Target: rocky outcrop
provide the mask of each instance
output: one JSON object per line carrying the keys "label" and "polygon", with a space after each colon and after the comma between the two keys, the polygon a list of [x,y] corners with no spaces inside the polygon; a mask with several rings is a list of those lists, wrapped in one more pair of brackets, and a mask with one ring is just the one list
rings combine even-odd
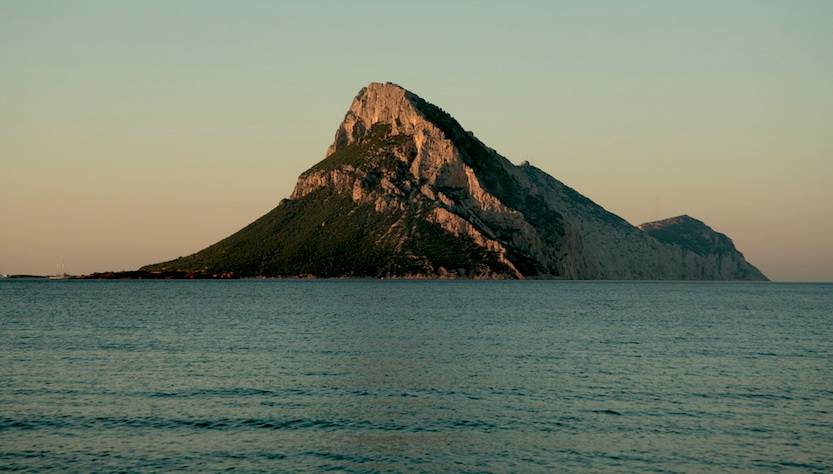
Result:
{"label": "rocky outcrop", "polygon": [[684,215],[642,224],[638,227],[658,241],[687,255],[694,254],[699,257],[698,267],[702,270],[703,279],[760,280],[766,280],[765,276],[754,266],[746,261],[742,253],[738,251],[730,238],[724,234],[715,231],[701,221],[687,215]]}
{"label": "rocky outcrop", "polygon": [[[291,196],[263,218],[225,240],[191,256],[145,268],[170,270],[231,271],[243,276],[285,276],[289,275],[427,277],[614,279],[761,279],[765,278],[722,238],[700,239],[697,246],[682,238],[675,240],[658,227],[636,228],[527,162],[518,167],[476,138],[447,113],[395,84],[373,83],[359,91],[338,129],[324,159],[301,175]],[[370,257],[358,263],[347,252],[351,239]],[[338,216],[321,206],[325,203],[338,208]]]}

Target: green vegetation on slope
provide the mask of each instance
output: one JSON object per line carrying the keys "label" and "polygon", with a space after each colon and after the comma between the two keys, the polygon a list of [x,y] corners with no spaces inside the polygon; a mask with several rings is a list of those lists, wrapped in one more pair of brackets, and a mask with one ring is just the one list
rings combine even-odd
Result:
{"label": "green vegetation on slope", "polygon": [[[369,205],[357,205],[348,197],[336,194],[326,189],[320,189],[299,200],[285,200],[276,208],[235,234],[193,255],[141,268],[150,271],[204,271],[213,273],[232,272],[242,277],[268,276],[373,277],[434,273],[442,266],[449,270],[462,269],[466,275],[480,274],[485,266],[497,271],[506,271],[494,254],[477,246],[467,238],[451,236],[435,225],[423,220],[416,209],[398,213],[378,213]],[[389,231],[396,222],[401,232]],[[400,244],[399,237],[408,236]]]}
{"label": "green vegetation on slope", "polygon": [[378,159],[383,158],[394,148],[406,145],[412,138],[406,135],[390,135],[390,124],[376,123],[357,141],[340,148],[305,172],[304,175],[319,171],[335,169],[345,165],[351,165],[355,167],[367,166],[372,167]]}
{"label": "green vegetation on slope", "polygon": [[151,270],[200,270],[212,272],[232,271],[241,276],[294,276],[308,274],[320,276],[360,276],[375,275],[387,262],[386,248],[375,245],[382,229],[386,229],[394,221],[392,216],[376,213],[371,209],[354,206],[350,199],[321,190],[295,201],[287,200],[265,215],[233,235],[193,255],[144,268]]}

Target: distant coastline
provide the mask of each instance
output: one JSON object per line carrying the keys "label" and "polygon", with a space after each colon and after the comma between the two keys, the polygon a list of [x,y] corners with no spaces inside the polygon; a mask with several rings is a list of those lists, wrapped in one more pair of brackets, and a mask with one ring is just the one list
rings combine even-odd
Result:
{"label": "distant coastline", "polygon": [[[120,271],[98,272],[85,275],[66,275],[62,280],[72,279],[77,280],[114,279],[144,279],[167,280],[178,280],[185,279],[189,280],[200,279],[238,279],[238,276],[232,272],[217,273],[199,272],[169,271],[148,271],[139,270],[135,271]],[[7,275],[2,279],[50,279],[50,275]]]}

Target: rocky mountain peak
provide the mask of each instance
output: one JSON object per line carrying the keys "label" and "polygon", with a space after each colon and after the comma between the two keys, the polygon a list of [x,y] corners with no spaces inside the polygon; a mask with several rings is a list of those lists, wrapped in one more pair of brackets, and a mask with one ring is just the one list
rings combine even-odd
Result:
{"label": "rocky mountain peak", "polygon": [[[391,125],[390,133],[399,134],[408,131],[420,117],[407,97],[410,93],[403,88],[393,83],[378,83],[374,82],[361,89],[354,99],[343,120],[336,132],[334,141],[325,154],[327,156],[342,148],[358,141],[369,131],[374,124],[383,123]],[[411,127],[404,127],[407,123]]]}
{"label": "rocky mountain peak", "polygon": [[167,270],[232,271],[241,276],[285,276],[290,275],[427,277],[614,279],[765,279],[733,247],[730,240],[687,215],[635,227],[529,163],[517,166],[465,130],[449,113],[393,83],[370,83],[355,96],[324,159],[300,175],[292,195],[267,215],[226,239],[189,257],[145,268]]}

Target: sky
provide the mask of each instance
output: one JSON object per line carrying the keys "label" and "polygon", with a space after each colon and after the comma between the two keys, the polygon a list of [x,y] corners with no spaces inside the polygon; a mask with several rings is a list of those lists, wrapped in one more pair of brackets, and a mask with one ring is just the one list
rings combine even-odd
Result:
{"label": "sky", "polygon": [[479,138],[515,163],[527,160],[634,224],[687,213],[729,235],[746,257],[774,281],[833,281],[833,23],[833,1],[562,1],[520,2],[256,1],[234,2],[146,0],[141,2],[0,0],[0,272],[46,274],[61,261],[69,274],[128,269],[193,253],[243,227],[289,195],[299,174],[321,159],[353,97],[368,82],[394,81],[448,111]]}

